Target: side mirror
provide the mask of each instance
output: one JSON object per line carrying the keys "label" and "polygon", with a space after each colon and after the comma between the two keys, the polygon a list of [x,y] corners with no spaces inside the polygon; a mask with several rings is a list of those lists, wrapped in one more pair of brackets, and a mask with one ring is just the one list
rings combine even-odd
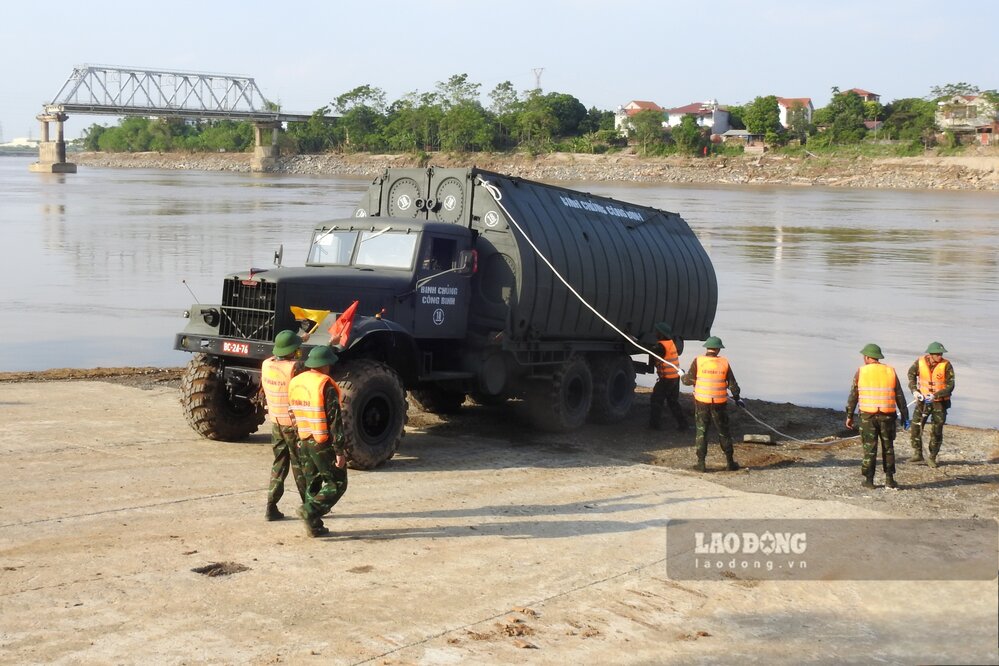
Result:
{"label": "side mirror", "polygon": [[474,250],[463,250],[459,252],[457,266],[457,273],[464,275],[471,275],[477,272],[477,252]]}
{"label": "side mirror", "polygon": [[283,257],[283,245],[282,243],[274,253],[273,261],[274,265],[281,268]]}

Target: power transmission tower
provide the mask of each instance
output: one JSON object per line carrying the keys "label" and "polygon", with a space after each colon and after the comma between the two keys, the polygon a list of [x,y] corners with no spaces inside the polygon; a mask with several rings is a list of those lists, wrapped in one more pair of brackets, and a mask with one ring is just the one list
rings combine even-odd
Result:
{"label": "power transmission tower", "polygon": [[541,87],[541,76],[545,68],[543,66],[538,68],[533,68],[533,72],[535,77],[536,84],[535,89],[540,91]]}

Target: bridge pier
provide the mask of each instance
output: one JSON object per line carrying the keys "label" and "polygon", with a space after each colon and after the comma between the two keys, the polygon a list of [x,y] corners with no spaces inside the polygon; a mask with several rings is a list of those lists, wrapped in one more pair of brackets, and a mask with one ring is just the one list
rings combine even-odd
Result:
{"label": "bridge pier", "polygon": [[[267,172],[272,170],[276,164],[279,154],[278,139],[281,122],[255,122],[255,145],[254,152],[251,162],[251,172]],[[269,129],[271,130],[270,145],[264,145],[264,132]]]}
{"label": "bridge pier", "polygon": [[[29,165],[29,171],[44,173],[77,173],[77,165],[66,161],[66,146],[64,136],[64,122],[68,116],[63,113],[47,113],[36,116],[41,124],[41,138],[39,144],[39,161]],[[56,139],[52,142],[49,135],[49,122],[56,122]]]}

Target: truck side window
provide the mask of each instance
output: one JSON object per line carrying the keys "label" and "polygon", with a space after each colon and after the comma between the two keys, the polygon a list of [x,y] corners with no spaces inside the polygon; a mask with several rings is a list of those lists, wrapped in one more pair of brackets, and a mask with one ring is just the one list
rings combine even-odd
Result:
{"label": "truck side window", "polygon": [[454,267],[455,255],[457,248],[457,241],[453,239],[435,237],[431,239],[430,247],[426,257],[423,262],[423,268],[426,270],[446,270]]}

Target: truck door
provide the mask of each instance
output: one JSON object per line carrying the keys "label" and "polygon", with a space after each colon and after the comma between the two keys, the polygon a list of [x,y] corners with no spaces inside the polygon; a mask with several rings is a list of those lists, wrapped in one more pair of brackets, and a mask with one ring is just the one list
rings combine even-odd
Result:
{"label": "truck door", "polygon": [[[462,234],[425,232],[417,261],[417,279],[414,330],[416,338],[454,339],[464,338],[466,333],[470,292],[470,279],[473,268],[469,262],[471,244],[469,236]],[[455,231],[467,231],[456,227]]]}

